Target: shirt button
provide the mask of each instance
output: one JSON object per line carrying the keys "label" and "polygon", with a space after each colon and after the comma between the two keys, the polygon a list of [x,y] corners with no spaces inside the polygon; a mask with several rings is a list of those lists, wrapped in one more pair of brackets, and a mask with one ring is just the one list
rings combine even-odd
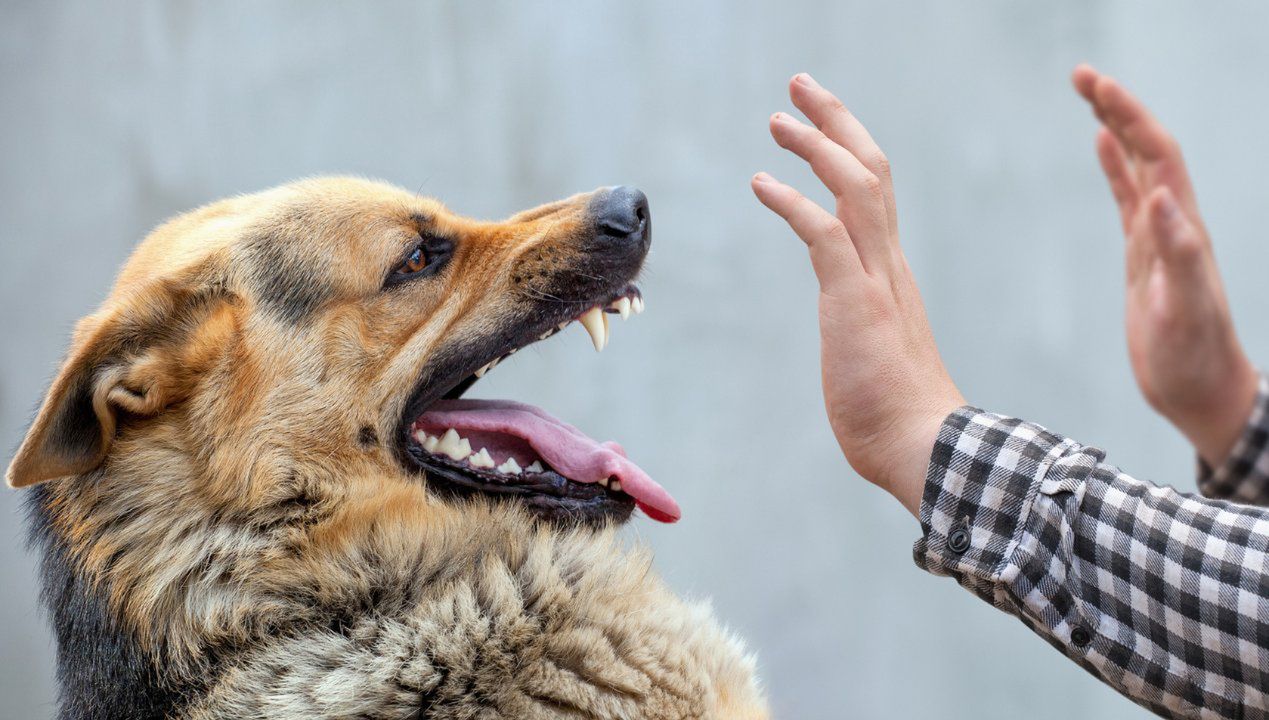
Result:
{"label": "shirt button", "polygon": [[1083,627],[1078,626],[1072,629],[1070,636],[1072,644],[1079,648],[1083,648],[1090,644],[1092,637],[1090,632]]}
{"label": "shirt button", "polygon": [[968,550],[970,546],[970,533],[964,522],[957,522],[949,529],[947,545],[949,549],[954,553],[961,554]]}

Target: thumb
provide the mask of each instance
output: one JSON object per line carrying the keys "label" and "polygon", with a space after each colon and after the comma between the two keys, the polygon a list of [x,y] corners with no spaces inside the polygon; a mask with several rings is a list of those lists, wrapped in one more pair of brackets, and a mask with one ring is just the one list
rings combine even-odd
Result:
{"label": "thumb", "polygon": [[1194,279],[1202,276],[1202,257],[1206,247],[1204,238],[1198,227],[1183,211],[1170,189],[1165,186],[1155,191],[1151,196],[1149,218],[1150,232],[1156,244],[1157,251],[1167,273],[1179,279]]}

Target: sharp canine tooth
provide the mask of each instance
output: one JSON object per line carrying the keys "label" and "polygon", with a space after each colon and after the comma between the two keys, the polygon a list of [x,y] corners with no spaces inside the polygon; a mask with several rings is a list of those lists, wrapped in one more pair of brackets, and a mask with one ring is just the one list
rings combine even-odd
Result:
{"label": "sharp canine tooth", "polygon": [[645,308],[644,300],[639,296],[635,296],[631,301],[631,308],[634,314],[641,314]]}
{"label": "sharp canine tooth", "polygon": [[620,481],[614,478],[611,482],[609,486],[612,491],[617,492],[621,491],[621,485]]}
{"label": "sharp canine tooth", "polygon": [[495,463],[485,447],[468,458],[468,462],[475,467],[488,468],[495,467]]}
{"label": "sharp canine tooth", "polygon": [[607,313],[601,314],[603,330],[604,332],[603,347],[606,348],[610,338],[610,322]]}
{"label": "sharp canine tooth", "polygon": [[470,444],[467,440],[460,437],[454,428],[449,428],[440,439],[436,448],[437,454],[444,454],[455,460],[462,460],[471,454]]}
{"label": "sharp canine tooth", "polygon": [[439,437],[427,436],[423,444],[424,449],[429,452],[436,452],[438,446],[440,441]]}
{"label": "sharp canine tooth", "polygon": [[497,471],[504,474],[520,474],[522,471],[514,457],[509,457],[502,465],[497,468]]}
{"label": "sharp canine tooth", "polygon": [[525,472],[536,473],[540,473],[544,472],[544,468],[539,461],[535,460],[535,461],[523,469]]}
{"label": "sharp canine tooth", "polygon": [[488,364],[475,371],[476,377],[480,378],[485,374],[492,368],[492,364]]}
{"label": "sharp canine tooth", "polygon": [[609,478],[604,478],[600,480],[597,483],[604,487],[607,488],[609,487]]}
{"label": "sharp canine tooth", "polygon": [[631,302],[630,298],[624,296],[616,301],[615,300],[615,305],[619,313],[623,320],[628,319],[631,313]]}
{"label": "sharp canine tooth", "polygon": [[604,313],[597,307],[593,307],[584,313],[579,320],[590,336],[596,351],[602,351],[606,343],[606,337]]}

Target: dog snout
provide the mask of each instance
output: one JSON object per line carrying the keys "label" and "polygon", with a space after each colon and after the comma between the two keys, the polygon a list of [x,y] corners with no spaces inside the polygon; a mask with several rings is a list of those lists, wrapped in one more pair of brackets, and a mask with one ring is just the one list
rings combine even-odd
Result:
{"label": "dog snout", "polygon": [[646,246],[650,241],[650,217],[647,197],[641,190],[627,186],[616,186],[600,193],[594,200],[593,211],[597,235],[625,245]]}

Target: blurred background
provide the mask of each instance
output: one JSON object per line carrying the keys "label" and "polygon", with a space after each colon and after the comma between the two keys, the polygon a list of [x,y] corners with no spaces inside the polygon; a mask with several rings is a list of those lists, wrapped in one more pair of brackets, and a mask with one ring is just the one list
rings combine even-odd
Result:
{"label": "blurred background", "polygon": [[[211,200],[319,173],[363,173],[438,197],[458,212],[490,218],[603,184],[632,183],[648,192],[655,221],[653,252],[642,284],[649,312],[619,328],[602,356],[577,329],[521,354],[480,383],[475,396],[510,396],[542,405],[601,438],[615,438],[682,501],[686,517],[674,527],[637,520],[629,532],[655,548],[661,573],[683,594],[707,597],[756,652],[778,718],[1125,718],[1146,716],[1006,616],[910,561],[919,526],[898,504],[852,474],[825,423],[819,390],[815,284],[801,243],[750,195],[748,177],[763,168],[823,199],[809,171],[776,149],[765,130],[770,112],[789,109],[785,82],[805,70],[841,97],[866,123],[893,162],[903,240],[951,373],[972,403],[1033,420],[1110,452],[1110,458],[1135,475],[1192,490],[1193,458],[1182,438],[1147,409],[1132,380],[1122,337],[1122,240],[1093,152],[1094,121],[1068,85],[1068,70],[1083,59],[1117,75],[1155,109],[1186,149],[1245,343],[1253,357],[1268,363],[1264,161],[1269,156],[1268,5],[1249,2],[879,2],[784,0],[778,3],[682,2],[142,2],[93,3],[4,2],[0,24],[0,446],[14,449],[64,350],[72,323],[98,303],[133,244],[163,218]],[[47,718],[53,711],[53,645],[36,600],[34,558],[25,550],[21,491],[3,491],[0,505],[0,718]]]}

